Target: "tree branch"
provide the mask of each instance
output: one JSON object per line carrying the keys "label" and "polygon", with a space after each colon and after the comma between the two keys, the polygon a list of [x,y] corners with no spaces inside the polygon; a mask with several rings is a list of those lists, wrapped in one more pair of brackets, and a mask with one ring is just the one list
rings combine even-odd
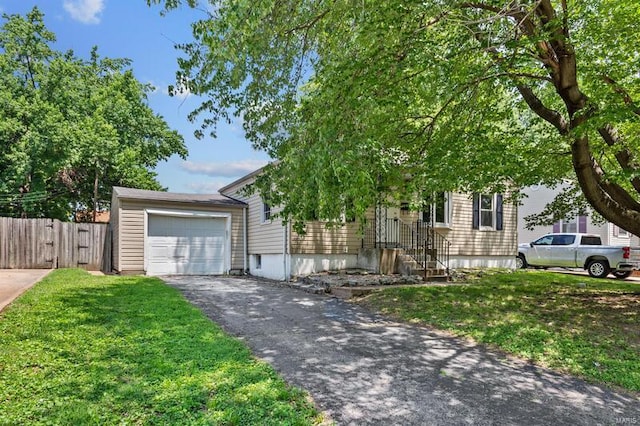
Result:
{"label": "tree branch", "polygon": [[534,112],[540,117],[551,124],[563,135],[569,134],[569,125],[561,114],[556,111],[546,107],[538,97],[534,93],[532,89],[521,84],[515,84],[518,90],[529,107]]}
{"label": "tree branch", "polygon": [[285,35],[289,35],[297,31],[303,30],[307,30],[313,27],[314,25],[328,14],[330,10],[328,9],[313,17],[310,21],[300,24],[289,29],[285,31]]}
{"label": "tree branch", "polygon": [[630,106],[634,114],[640,115],[640,109],[633,100],[630,94],[618,83],[612,78],[606,75],[601,75],[604,82],[612,87],[613,91],[621,96],[625,105]]}
{"label": "tree branch", "polygon": [[[632,153],[627,149],[621,149],[615,153],[616,160],[623,170],[628,171],[638,171],[638,166],[634,164]],[[619,145],[620,138],[611,126],[606,126],[597,130],[605,142],[609,146]],[[631,183],[635,190],[640,194],[640,178],[636,177],[631,179]]]}

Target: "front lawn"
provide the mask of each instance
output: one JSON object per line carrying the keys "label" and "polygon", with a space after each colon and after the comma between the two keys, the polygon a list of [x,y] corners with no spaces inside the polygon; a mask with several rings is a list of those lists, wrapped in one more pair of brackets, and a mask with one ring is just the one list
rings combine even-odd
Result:
{"label": "front lawn", "polygon": [[593,279],[586,277],[539,271],[512,272],[485,276],[470,285],[456,285],[440,287],[420,287],[388,289],[363,298],[358,302],[402,320],[431,325],[499,348],[542,365],[581,376],[592,381],[618,386],[634,391],[640,391],[640,283]]}
{"label": "front lawn", "polygon": [[0,314],[0,424],[313,424],[321,420],[306,394],[285,384],[268,365],[253,358],[246,346],[224,334],[221,329],[186,302],[178,292],[157,279],[146,277],[94,277],[81,270],[59,270],[52,273]]}

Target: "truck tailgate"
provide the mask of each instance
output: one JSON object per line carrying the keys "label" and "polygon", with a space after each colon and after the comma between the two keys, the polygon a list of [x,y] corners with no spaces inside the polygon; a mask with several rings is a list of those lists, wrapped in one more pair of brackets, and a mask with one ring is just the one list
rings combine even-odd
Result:
{"label": "truck tailgate", "polygon": [[636,264],[636,268],[640,268],[640,247],[631,247],[630,249],[628,262]]}

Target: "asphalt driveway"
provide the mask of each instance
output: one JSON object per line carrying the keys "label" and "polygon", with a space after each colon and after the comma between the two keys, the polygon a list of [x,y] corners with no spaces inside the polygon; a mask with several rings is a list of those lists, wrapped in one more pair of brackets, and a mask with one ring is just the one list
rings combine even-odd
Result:
{"label": "asphalt driveway", "polygon": [[165,281],[180,290],[185,297],[228,332],[244,340],[259,358],[266,360],[290,383],[307,390],[316,402],[337,424],[472,425],[593,425],[640,424],[640,398],[636,395],[619,393],[510,359],[473,344],[421,327],[397,323],[369,313],[361,308],[334,298],[309,294],[274,283],[242,278],[188,277],[163,277]]}

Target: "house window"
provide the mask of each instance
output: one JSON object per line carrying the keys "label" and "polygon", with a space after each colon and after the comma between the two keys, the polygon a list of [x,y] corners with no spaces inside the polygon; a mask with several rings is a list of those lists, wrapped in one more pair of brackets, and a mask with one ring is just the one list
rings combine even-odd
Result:
{"label": "house window", "polygon": [[451,194],[447,192],[439,192],[433,194],[433,198],[429,202],[426,209],[423,212],[423,222],[432,223],[437,227],[449,227],[451,222]]}
{"label": "house window", "polygon": [[473,208],[472,229],[489,230],[503,230],[503,194],[479,194],[477,193],[473,195]]}
{"label": "house window", "polygon": [[569,233],[573,233],[577,232],[578,226],[577,220],[575,218],[572,220],[560,221],[561,223],[561,227],[560,225],[561,232]]}
{"label": "house window", "polygon": [[254,254],[254,259],[255,269],[261,269],[261,256],[260,254],[256,254],[255,256]]}
{"label": "house window", "polygon": [[587,216],[579,216],[574,218],[570,219],[561,220],[553,224],[553,233],[583,233],[587,232]]}
{"label": "house window", "polygon": [[262,217],[262,223],[267,222],[271,220],[271,206],[268,204],[263,202]]}
{"label": "house window", "polygon": [[613,230],[613,235],[616,237],[621,237],[626,238],[630,237],[630,233],[627,231],[617,226],[612,224]]}
{"label": "house window", "polygon": [[494,196],[486,194],[480,194],[480,228],[489,228],[493,229],[495,224],[494,219],[495,219],[494,202]]}

